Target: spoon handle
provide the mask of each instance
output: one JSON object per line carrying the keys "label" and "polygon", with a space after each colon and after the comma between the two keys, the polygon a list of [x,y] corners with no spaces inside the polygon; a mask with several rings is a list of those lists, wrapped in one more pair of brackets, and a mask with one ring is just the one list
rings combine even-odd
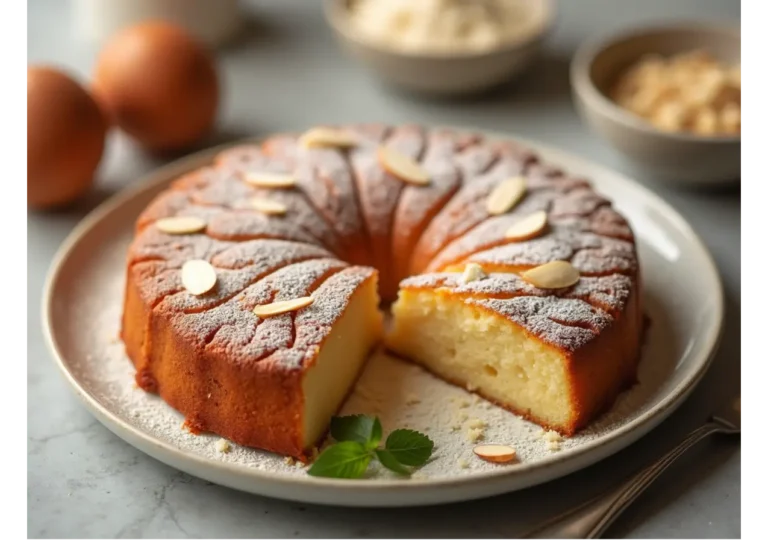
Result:
{"label": "spoon handle", "polygon": [[677,445],[649,466],[639,471],[617,487],[551,520],[521,538],[599,538],[618,516],[633,502],[671,465],[688,450],[707,436],[720,432],[734,433],[732,428],[716,421],[711,421],[694,430]]}

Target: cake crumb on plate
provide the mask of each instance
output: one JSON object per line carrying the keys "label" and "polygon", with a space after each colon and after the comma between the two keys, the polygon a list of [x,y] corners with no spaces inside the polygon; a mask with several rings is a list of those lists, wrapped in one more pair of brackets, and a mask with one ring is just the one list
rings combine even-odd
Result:
{"label": "cake crumb on plate", "polygon": [[216,443],[216,450],[220,453],[229,453],[230,449],[230,444],[226,439],[220,438]]}
{"label": "cake crumb on plate", "polygon": [[487,427],[487,423],[484,421],[478,418],[474,418],[468,422],[468,427],[472,429],[481,429]]}
{"label": "cake crumb on plate", "polygon": [[474,443],[480,441],[484,436],[484,432],[482,428],[470,428],[467,432],[467,438],[470,442]]}
{"label": "cake crumb on plate", "polygon": [[540,434],[541,438],[546,442],[551,443],[559,443],[564,439],[561,435],[555,431],[551,430],[548,431],[542,430]]}

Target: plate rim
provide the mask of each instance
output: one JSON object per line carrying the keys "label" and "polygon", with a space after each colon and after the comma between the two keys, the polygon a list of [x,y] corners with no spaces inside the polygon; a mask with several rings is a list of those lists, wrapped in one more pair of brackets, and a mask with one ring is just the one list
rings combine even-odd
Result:
{"label": "plate rim", "polygon": [[[52,307],[54,286],[71,251],[101,220],[135,197],[168,183],[175,177],[204,164],[223,149],[261,141],[264,137],[249,137],[207,148],[182,157],[142,175],[134,184],[117,192],[88,213],[70,232],[54,255],[45,280],[42,298],[42,325],[45,342],[56,364],[77,396],[97,419],[120,438],[156,459],[184,471],[193,470],[195,475],[219,484],[267,496],[297,501],[353,506],[407,506],[415,503],[428,504],[455,502],[513,491],[541,484],[594,464],[635,442],[654,428],[680,406],[707,372],[717,351],[723,333],[724,313],[724,291],[719,271],[709,250],[693,228],[678,211],[653,191],[623,174],[592,160],[533,139],[496,131],[460,126],[434,126],[464,132],[478,133],[491,139],[505,139],[522,143],[545,155],[555,154],[563,156],[578,167],[612,177],[624,187],[639,192],[676,227],[704,258],[707,272],[713,278],[716,325],[706,337],[702,353],[680,383],[640,416],[593,441],[519,468],[475,473],[462,478],[386,479],[349,480],[290,475],[259,470],[242,465],[213,460],[180,449],[135,427],[113,412],[85,389],[71,371],[53,335]],[[424,499],[403,499],[398,502],[364,502],[357,500],[364,494],[382,497],[381,491],[409,488],[415,497],[426,492],[444,490],[449,487],[455,490]],[[332,490],[354,490],[347,499],[334,497],[319,499],[313,494],[286,496],[285,491],[325,489]],[[463,497],[455,494],[462,489],[473,495]],[[524,473],[531,479],[517,484]],[[241,483],[237,478],[242,476],[251,483]],[[253,487],[260,484],[276,487]]]}

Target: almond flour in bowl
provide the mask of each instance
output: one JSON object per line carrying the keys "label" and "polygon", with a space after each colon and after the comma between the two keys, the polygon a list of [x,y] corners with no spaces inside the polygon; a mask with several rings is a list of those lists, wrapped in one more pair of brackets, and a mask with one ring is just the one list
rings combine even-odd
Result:
{"label": "almond flour in bowl", "polygon": [[407,0],[325,0],[326,17],[342,47],[368,67],[381,79],[403,89],[424,94],[451,96],[471,94],[489,89],[522,74],[533,62],[553,22],[555,8],[552,0],[484,0],[480,1],[440,0],[411,1]]}
{"label": "almond flour in bowl", "polygon": [[380,46],[415,53],[432,53],[455,54],[487,52],[528,35],[536,25],[537,14],[532,8],[530,0],[364,0],[356,0],[350,4],[350,20],[353,29],[360,37]]}

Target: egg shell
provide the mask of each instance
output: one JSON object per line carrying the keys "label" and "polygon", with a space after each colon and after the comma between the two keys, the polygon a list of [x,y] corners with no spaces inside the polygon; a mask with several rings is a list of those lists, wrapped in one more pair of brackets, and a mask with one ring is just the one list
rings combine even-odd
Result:
{"label": "egg shell", "polygon": [[193,144],[209,132],[215,120],[219,97],[218,77],[214,60],[205,47],[180,27],[165,22],[149,21],[124,29],[109,40],[99,55],[94,76],[94,89],[100,101],[118,126],[145,146],[153,150],[163,151],[180,149]]}
{"label": "egg shell", "polygon": [[107,123],[102,112],[94,99],[83,87],[67,74],[48,66],[29,66],[27,76],[28,89],[27,102],[27,148],[28,164],[27,168],[28,206],[35,209],[45,209],[70,204],[88,190],[104,151]]}

